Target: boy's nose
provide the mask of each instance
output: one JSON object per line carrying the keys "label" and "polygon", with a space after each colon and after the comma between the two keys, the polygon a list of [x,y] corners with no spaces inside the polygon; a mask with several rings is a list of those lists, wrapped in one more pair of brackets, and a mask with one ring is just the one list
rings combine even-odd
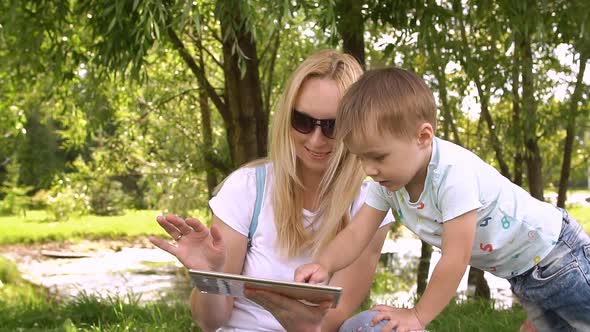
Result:
{"label": "boy's nose", "polygon": [[368,163],[364,162],[362,162],[362,165],[365,172],[368,176],[373,177],[377,176],[378,174],[379,173],[377,168],[373,166]]}

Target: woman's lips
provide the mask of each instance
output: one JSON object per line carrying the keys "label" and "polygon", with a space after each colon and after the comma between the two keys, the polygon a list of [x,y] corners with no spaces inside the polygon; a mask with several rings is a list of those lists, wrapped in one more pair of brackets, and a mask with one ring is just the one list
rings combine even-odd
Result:
{"label": "woman's lips", "polygon": [[307,147],[306,150],[312,159],[317,160],[321,160],[325,159],[329,156],[330,152],[317,152],[310,150]]}

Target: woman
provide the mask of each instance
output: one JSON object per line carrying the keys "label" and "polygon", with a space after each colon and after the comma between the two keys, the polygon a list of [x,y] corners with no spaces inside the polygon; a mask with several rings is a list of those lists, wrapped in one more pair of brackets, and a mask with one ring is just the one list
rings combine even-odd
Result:
{"label": "woman", "polygon": [[[216,271],[292,281],[295,267],[311,260],[348,222],[364,201],[363,173],[358,161],[333,139],[334,121],[339,101],[347,88],[361,76],[363,70],[353,57],[331,50],[323,50],[307,58],[291,76],[272,121],[269,158],[240,168],[228,177],[218,193],[209,203],[214,215],[210,231],[197,220],[189,218],[185,220],[173,215],[161,216],[156,219],[176,242],[176,246],[158,238],[149,238],[158,247],[174,255],[188,268]],[[312,308],[289,298],[265,291],[246,291],[247,299],[191,292],[191,309],[193,318],[206,332],[218,329],[225,331],[336,331],[361,303],[369,290],[388,227],[383,226],[393,218],[386,218],[370,244],[354,264],[334,275],[329,284],[345,288],[337,309],[328,309],[328,303]],[[256,195],[256,179],[254,165],[264,165],[266,172],[266,184],[256,232],[249,249],[247,237]]]}

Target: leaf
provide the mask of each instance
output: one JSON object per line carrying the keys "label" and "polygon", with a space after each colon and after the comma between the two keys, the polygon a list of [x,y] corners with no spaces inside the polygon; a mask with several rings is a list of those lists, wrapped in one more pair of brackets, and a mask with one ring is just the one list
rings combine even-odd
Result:
{"label": "leaf", "polygon": [[116,23],[117,19],[117,16],[113,16],[113,17],[108,27],[107,32],[108,33],[110,33],[114,27]]}
{"label": "leaf", "polygon": [[247,65],[246,61],[244,57],[240,56],[239,59],[238,63],[240,71],[241,77],[241,79],[244,79],[247,72]]}

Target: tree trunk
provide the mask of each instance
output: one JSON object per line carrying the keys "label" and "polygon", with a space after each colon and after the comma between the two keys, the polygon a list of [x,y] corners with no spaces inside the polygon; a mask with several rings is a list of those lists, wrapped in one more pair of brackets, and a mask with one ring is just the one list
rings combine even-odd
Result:
{"label": "tree trunk", "polygon": [[258,70],[258,60],[255,42],[251,33],[243,18],[239,2],[226,1],[220,16],[222,36],[227,36],[223,41],[223,65],[225,80],[225,97],[229,112],[229,118],[226,122],[227,137],[233,166],[235,168],[256,158],[265,156],[267,151],[268,118],[263,110],[261,86]]}
{"label": "tree trunk", "polygon": [[[213,139],[211,119],[211,111],[206,90],[203,86],[198,93],[199,106],[201,118],[202,135],[203,139],[200,149],[203,153],[206,167],[205,168],[208,195],[209,199],[213,197],[214,191],[218,183],[216,167],[211,161],[216,157],[213,154]],[[195,45],[199,53],[199,66],[203,76],[206,76],[203,50],[203,46],[200,39],[195,40]]]}
{"label": "tree trunk", "polygon": [[489,93],[484,91],[478,78],[476,84],[480,99],[481,109],[481,114],[484,120],[487,125],[489,137],[492,147],[495,153],[496,159],[498,163],[500,170],[501,174],[510,179],[510,171],[508,165],[504,159],[502,145],[499,140],[495,132],[495,125],[489,110]]}
{"label": "tree trunk", "polygon": [[582,91],[584,87],[583,79],[586,66],[586,62],[588,59],[587,52],[583,50],[580,53],[580,65],[575,88],[570,100],[570,108],[566,117],[567,121],[566,137],[564,142],[563,159],[559,183],[557,205],[559,207],[564,208],[567,196],[567,191],[571,165],[571,160],[573,149],[576,125],[576,120],[578,113],[578,103],[582,95]]}
{"label": "tree trunk", "polygon": [[468,277],[468,285],[475,288],[473,296],[475,298],[481,298],[489,300],[491,298],[490,289],[488,285],[487,281],[484,277],[484,271],[481,270],[474,267],[470,267]]}
{"label": "tree trunk", "polygon": [[512,104],[513,110],[511,131],[511,135],[513,139],[513,144],[515,151],[513,169],[513,181],[516,185],[521,186],[523,179],[523,169],[522,171],[523,157],[522,148],[523,142],[521,118],[520,97],[519,89],[520,83],[520,56],[521,36],[520,32],[516,31],[514,33],[514,50],[512,66],[512,93],[513,97]]}
{"label": "tree trunk", "polygon": [[504,175],[509,175],[509,168],[503,157],[502,147],[496,134],[494,128],[495,128],[493,120],[489,110],[489,82],[484,90],[485,77],[481,77],[478,67],[478,63],[469,57],[472,52],[470,48],[470,43],[467,38],[467,34],[465,24],[463,20],[462,13],[463,8],[460,1],[453,1],[453,9],[458,18],[461,40],[461,52],[465,55],[459,57],[460,61],[463,66],[468,77],[476,86],[481,107],[481,117],[480,121],[484,120],[488,128],[488,136],[500,168],[500,172]]}
{"label": "tree trunk", "polygon": [[538,138],[536,134],[537,125],[536,102],[534,95],[534,84],[533,63],[531,45],[530,30],[525,30],[522,41],[521,53],[522,61],[522,93],[524,129],[525,157],[527,168],[529,191],[532,196],[540,200],[544,200],[543,188],[542,165],[542,159],[538,143]]}
{"label": "tree trunk", "polygon": [[430,263],[432,252],[432,246],[424,241],[421,241],[421,255],[419,263],[417,269],[417,293],[420,297],[423,294],[426,288],[429,269],[430,267]]}
{"label": "tree trunk", "polygon": [[[213,142],[212,133],[211,116],[211,112],[206,94],[201,90],[199,93],[199,99],[200,111],[202,127],[203,143],[204,152],[207,156],[212,153]],[[214,190],[218,183],[216,173],[215,167],[208,162],[209,158],[205,157],[205,161],[208,166],[205,168],[206,176],[207,186],[209,198],[212,198]]]}
{"label": "tree trunk", "polygon": [[[438,48],[431,39],[426,42],[428,43],[427,50],[430,56],[431,61],[434,63],[433,72],[438,83],[439,96],[441,103],[441,111],[444,117],[443,130],[444,138],[462,146],[457,127],[454,121],[454,117],[448,102],[448,92],[446,82],[446,75],[444,69],[447,63],[440,64],[441,57],[439,52],[437,55],[436,49]],[[453,139],[449,136],[451,131],[453,134]]]}
{"label": "tree trunk", "polygon": [[356,58],[363,68],[365,68],[364,30],[364,20],[362,12],[363,1],[351,0],[340,0],[336,2],[336,11],[338,15],[337,28],[343,40],[343,48],[344,52],[350,54]]}

